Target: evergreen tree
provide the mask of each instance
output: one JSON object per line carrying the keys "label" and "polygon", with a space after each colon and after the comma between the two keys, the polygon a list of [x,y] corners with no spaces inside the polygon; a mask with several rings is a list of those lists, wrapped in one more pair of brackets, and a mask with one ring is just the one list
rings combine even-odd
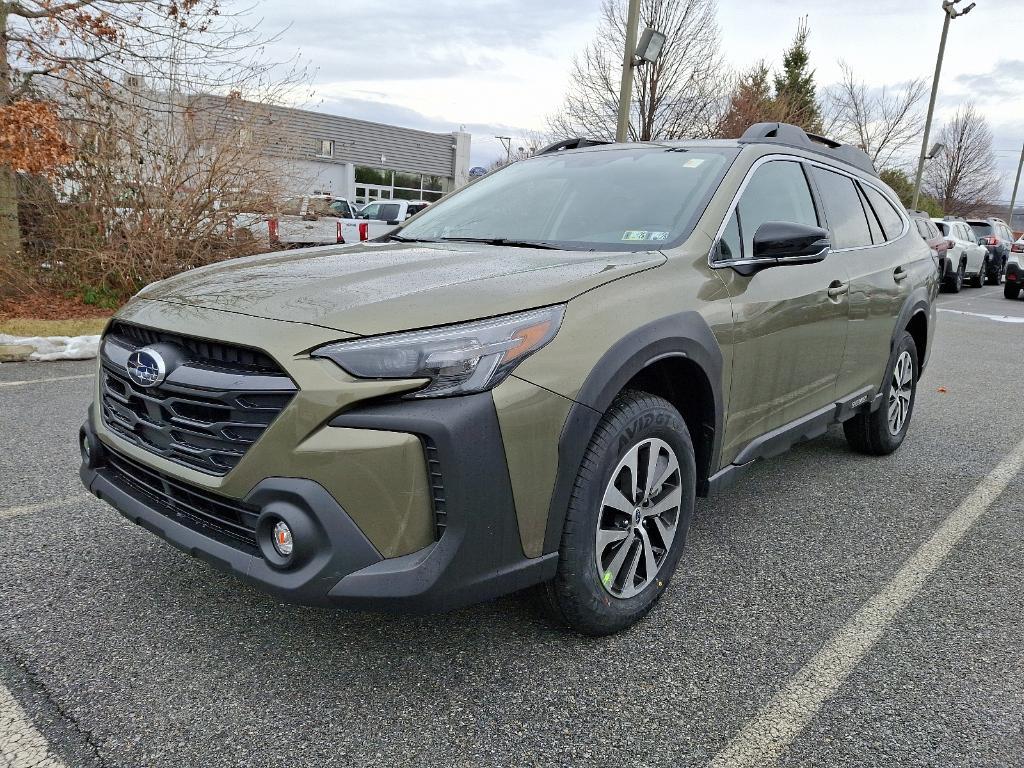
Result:
{"label": "evergreen tree", "polygon": [[807,16],[800,18],[797,32],[791,45],[785,52],[783,58],[783,71],[775,76],[776,99],[786,104],[785,110],[790,116],[790,121],[812,132],[820,132],[822,121],[814,80],[814,70],[809,67],[810,57],[807,43],[810,32]]}

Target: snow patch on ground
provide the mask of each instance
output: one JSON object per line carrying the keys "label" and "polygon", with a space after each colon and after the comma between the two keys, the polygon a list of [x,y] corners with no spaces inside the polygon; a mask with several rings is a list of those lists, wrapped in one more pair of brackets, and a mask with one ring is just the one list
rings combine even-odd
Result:
{"label": "snow patch on ground", "polygon": [[69,337],[19,337],[0,334],[0,345],[26,345],[34,348],[35,352],[29,356],[30,361],[78,360],[91,359],[97,357],[100,335]]}

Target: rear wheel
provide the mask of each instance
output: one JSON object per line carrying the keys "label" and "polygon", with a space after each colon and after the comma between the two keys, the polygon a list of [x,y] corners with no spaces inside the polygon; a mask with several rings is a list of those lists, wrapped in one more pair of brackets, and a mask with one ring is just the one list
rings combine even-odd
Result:
{"label": "rear wheel", "polygon": [[985,282],[985,277],[988,265],[987,261],[984,261],[977,274],[972,277],[971,285],[978,288],[983,287]]}
{"label": "rear wheel", "polygon": [[1008,282],[1004,284],[1004,297],[1007,299],[1018,299],[1021,289],[1020,285],[1013,284]]}
{"label": "rear wheel", "polygon": [[548,610],[556,620],[583,634],[601,636],[627,629],[651,610],[669,583],[682,551],[694,503],[696,470],[692,443],[686,425],[677,410],[666,400],[643,392],[627,391],[618,396],[601,421],[587,449],[577,477],[567,513],[559,553],[559,564],[555,579],[543,587]]}
{"label": "rear wheel", "polygon": [[961,263],[957,270],[950,278],[948,286],[948,290],[953,293],[959,293],[963,286],[965,266]]}
{"label": "rear wheel", "polygon": [[905,331],[898,341],[884,392],[885,396],[882,405],[873,412],[861,413],[844,423],[844,432],[848,442],[855,451],[870,455],[887,455],[897,450],[905,438],[910,423],[916,396],[916,387],[919,369],[918,352],[913,337]]}

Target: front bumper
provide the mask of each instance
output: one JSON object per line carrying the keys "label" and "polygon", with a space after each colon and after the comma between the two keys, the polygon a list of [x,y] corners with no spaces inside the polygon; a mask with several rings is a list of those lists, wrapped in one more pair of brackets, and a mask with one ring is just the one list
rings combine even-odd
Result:
{"label": "front bumper", "polygon": [[[262,480],[237,504],[256,521],[253,541],[239,541],[207,526],[188,509],[119,470],[126,460],[97,438],[90,417],[80,433],[91,449],[81,468],[81,478],[89,491],[141,526],[183,550],[291,602],[418,613],[449,610],[516,591],[554,577],[557,553],[530,558],[524,556],[499,425],[491,393],[430,401],[395,401],[355,409],[333,419],[330,426],[411,433],[420,436],[425,448],[439,534],[434,542],[411,554],[385,559],[332,495],[313,480],[291,477],[273,477]],[[296,532],[296,561],[289,567],[278,567],[268,549],[266,520],[285,520]],[[159,476],[149,484],[155,489],[181,486],[188,500],[191,486],[180,479]],[[210,503],[219,503],[215,495],[203,490]],[[154,472],[143,465],[139,472]]]}

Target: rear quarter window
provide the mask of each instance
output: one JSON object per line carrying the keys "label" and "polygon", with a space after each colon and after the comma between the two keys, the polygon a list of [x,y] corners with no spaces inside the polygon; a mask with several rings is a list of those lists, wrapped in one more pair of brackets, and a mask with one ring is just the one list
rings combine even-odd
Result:
{"label": "rear quarter window", "polygon": [[849,177],[814,166],[813,172],[822,196],[826,215],[832,235],[834,249],[843,249],[867,246],[873,244],[866,215],[853,180]]}
{"label": "rear quarter window", "polygon": [[877,190],[867,185],[862,185],[868,200],[877,215],[888,241],[894,239],[903,231],[903,218],[891,202]]}

